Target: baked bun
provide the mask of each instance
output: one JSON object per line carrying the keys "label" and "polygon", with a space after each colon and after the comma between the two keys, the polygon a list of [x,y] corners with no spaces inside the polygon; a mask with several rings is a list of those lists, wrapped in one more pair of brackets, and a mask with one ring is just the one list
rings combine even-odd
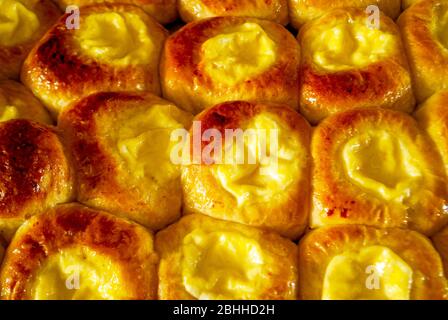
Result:
{"label": "baked bun", "polygon": [[310,233],[302,239],[299,245],[299,286],[300,298],[307,300],[415,300],[444,299],[448,298],[447,286],[440,257],[428,239],[414,231],[399,229],[379,229],[372,227],[357,225],[345,225],[320,228]]}
{"label": "baked bun", "polygon": [[165,300],[215,299],[244,300],[256,300],[297,299],[297,246],[292,242],[274,233],[263,231],[235,223],[227,222],[200,215],[189,215],[156,235],[156,249],[160,257],[158,298]]}
{"label": "baked bun", "polygon": [[441,91],[430,98],[418,109],[415,115],[420,125],[430,136],[435,143],[442,157],[445,167],[447,173],[448,171],[448,91]]}
{"label": "baked bun", "polygon": [[66,11],[66,8],[74,5],[79,7],[96,4],[109,3],[113,4],[118,3],[127,4],[131,4],[139,7],[154,18],[161,24],[167,24],[173,22],[177,17],[177,13],[176,0],[54,0],[60,7],[64,11]]}
{"label": "baked bun", "polygon": [[52,124],[52,120],[45,108],[33,95],[26,87],[19,83],[11,80],[0,81],[0,121],[4,121],[21,118],[22,119],[28,119],[46,124]]}
{"label": "baked bun", "polygon": [[188,24],[173,35],[166,41],[161,67],[162,88],[165,97],[185,110],[197,113],[208,107],[227,101],[240,100],[280,103],[286,104],[294,108],[298,108],[298,72],[300,52],[299,46],[292,35],[281,25],[268,21],[249,18],[235,17],[218,17]]}
{"label": "baked bun", "polygon": [[[395,20],[399,15],[401,11],[401,0],[335,0],[331,1],[325,0],[289,0],[289,9],[291,24],[298,30],[303,24],[320,17],[329,12],[335,9],[353,7],[360,8],[364,12],[368,7],[373,5],[378,7],[383,13]],[[365,13],[365,19],[367,16]]]}
{"label": "baked bun", "polygon": [[[182,183],[184,196],[184,213],[200,213],[223,219],[272,230],[295,240],[304,230],[308,223],[309,201],[309,174],[311,163],[309,148],[311,130],[309,124],[297,113],[288,107],[281,105],[254,104],[246,102],[227,102],[209,109],[197,116],[190,132],[190,148],[188,154],[190,162],[182,167]],[[215,144],[205,141],[218,141],[218,137],[222,143],[217,142],[215,151],[209,148]],[[204,141],[199,147],[199,158],[195,141],[200,140]],[[200,128],[195,127],[199,122]]]}
{"label": "baked bun", "polygon": [[51,0],[0,0],[0,79],[8,78],[13,79],[18,79],[23,62],[33,46],[52,25],[60,17],[61,13]]}
{"label": "baked bun", "polygon": [[311,149],[314,167],[312,186],[313,192],[312,199],[311,228],[332,224],[363,224],[381,227],[400,227],[414,229],[430,236],[448,222],[447,180],[441,158],[431,140],[418,126],[414,119],[403,113],[378,108],[348,111],[328,118],[319,125],[313,134]]}
{"label": "baked bun", "polygon": [[22,71],[22,80],[33,92],[53,113],[57,114],[71,103],[94,92],[109,91],[124,91],[128,90],[149,91],[160,95],[160,87],[158,69],[160,54],[167,31],[141,9],[133,5],[117,4],[87,6],[81,10],[79,29],[67,29],[66,24],[68,14],[64,15],[38,43],[33,49],[24,64]]}
{"label": "baked bun", "polygon": [[71,201],[73,197],[73,173],[58,135],[54,129],[28,120],[19,119],[0,123],[0,236],[2,235],[8,240],[24,220],[57,204]]}
{"label": "baked bun", "polygon": [[61,114],[58,125],[64,133],[69,147],[72,151],[77,174],[78,188],[78,201],[90,206],[132,219],[154,230],[160,229],[179,218],[181,211],[181,197],[180,166],[171,161],[171,151],[176,145],[175,141],[171,141],[171,133],[177,129],[185,130],[191,123],[192,116],[164,100],[148,93],[98,93],[85,98]]}
{"label": "baked bun", "polygon": [[217,16],[231,16],[250,17],[269,20],[285,25],[289,22],[288,11],[288,5],[287,0],[224,0],[219,1],[213,0],[179,0],[178,3],[179,12],[182,18],[185,22],[189,22]]}
{"label": "baked bun", "polygon": [[333,11],[316,20],[306,24],[301,30],[298,37],[302,48],[302,54],[300,108],[302,114],[314,125],[329,115],[346,110],[370,107],[380,107],[393,109],[410,113],[416,105],[412,90],[410,73],[398,29],[392,20],[384,14],[380,16],[380,29],[370,28],[366,22],[366,14],[363,9],[347,8]]}
{"label": "baked bun", "polygon": [[158,258],[153,247],[153,236],[143,227],[128,221],[103,212],[73,204],[60,206],[32,218],[23,224],[17,232],[7,250],[0,275],[1,299],[16,300],[23,299],[50,300],[121,299],[155,299],[157,290],[157,266]]}
{"label": "baked bun", "polygon": [[436,92],[443,89],[448,89],[448,3],[444,0],[425,0],[417,3],[409,8],[399,18],[398,23],[400,27],[405,48],[409,61],[415,85],[415,91],[418,102],[422,102]]}

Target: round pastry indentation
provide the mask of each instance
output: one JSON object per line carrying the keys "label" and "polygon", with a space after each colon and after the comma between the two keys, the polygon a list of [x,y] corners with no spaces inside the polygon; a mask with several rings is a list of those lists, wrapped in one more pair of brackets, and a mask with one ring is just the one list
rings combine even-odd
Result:
{"label": "round pastry indentation", "polygon": [[187,291],[196,298],[201,299],[256,299],[264,280],[269,278],[269,259],[256,241],[234,231],[219,231],[206,233],[198,228],[184,237],[182,248],[182,269],[183,283]]}
{"label": "round pastry indentation", "polygon": [[387,58],[393,53],[396,47],[396,37],[388,32],[378,29],[367,27],[366,22],[355,20],[349,20],[344,23],[337,23],[332,26],[318,26],[313,30],[312,35],[306,36],[310,41],[309,47],[312,52],[314,63],[325,70],[330,71],[338,71],[355,69],[364,67]]}
{"label": "round pastry indentation", "polygon": [[[286,125],[273,114],[269,113],[263,113],[254,117],[243,126],[243,147],[237,143],[233,143],[230,148],[224,147],[223,154],[224,160],[222,164],[215,164],[212,170],[214,176],[224,189],[234,196],[239,207],[260,202],[266,202],[274,196],[288,189],[294,182],[300,174],[300,160],[303,149],[298,138],[290,133]],[[239,156],[247,155],[245,161],[239,161]]]}
{"label": "round pastry indentation", "polygon": [[114,300],[129,296],[123,276],[119,266],[106,256],[87,247],[75,248],[63,249],[47,258],[43,264],[35,274],[35,281],[30,289],[33,300],[102,300]]}
{"label": "round pastry indentation", "polygon": [[351,181],[363,189],[373,193],[388,201],[402,201],[412,195],[415,189],[418,189],[422,178],[422,171],[419,167],[417,157],[414,157],[409,147],[402,141],[394,136],[390,132],[378,130],[358,135],[346,142],[342,149],[342,157],[346,172]]}
{"label": "round pastry indentation", "polygon": [[358,251],[347,251],[333,257],[327,265],[323,282],[322,299],[325,300],[392,300],[409,300],[411,292],[413,279],[413,270],[402,258],[390,249],[384,246],[371,246],[363,247]]}
{"label": "round pastry indentation", "polygon": [[179,168],[171,160],[171,153],[177,142],[170,140],[171,134],[174,130],[184,128],[183,124],[171,114],[169,108],[165,105],[156,104],[151,106],[144,112],[129,118],[118,130],[117,146],[117,150],[128,170],[136,180],[145,180],[148,184],[151,180],[163,184],[179,178],[180,174]]}
{"label": "round pastry indentation", "polygon": [[39,30],[40,24],[38,16],[26,6],[26,1],[22,0],[2,0],[0,3],[0,43],[4,46],[10,47],[27,42],[33,38],[38,30]]}
{"label": "round pastry indentation", "polygon": [[211,78],[228,86],[233,86],[245,80],[261,74],[268,69],[275,63],[277,55],[277,47],[275,43],[258,23],[248,22],[238,26],[234,27],[216,36],[209,39],[202,44],[203,62],[205,71]]}
{"label": "round pastry indentation", "polygon": [[81,28],[77,32],[75,37],[83,51],[85,53],[99,61],[107,63],[112,63],[123,66],[130,65],[146,64],[150,60],[153,55],[154,45],[148,34],[148,28],[144,21],[136,14],[125,12],[102,12],[92,14],[86,17]]}

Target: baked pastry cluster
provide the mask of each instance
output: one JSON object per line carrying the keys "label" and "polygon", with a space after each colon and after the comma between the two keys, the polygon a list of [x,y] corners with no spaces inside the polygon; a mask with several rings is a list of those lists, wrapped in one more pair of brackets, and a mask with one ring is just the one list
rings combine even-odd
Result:
{"label": "baked pastry cluster", "polygon": [[241,300],[448,299],[448,56],[448,3],[444,0],[249,0],[53,0],[0,0],[0,299],[234,299]]}

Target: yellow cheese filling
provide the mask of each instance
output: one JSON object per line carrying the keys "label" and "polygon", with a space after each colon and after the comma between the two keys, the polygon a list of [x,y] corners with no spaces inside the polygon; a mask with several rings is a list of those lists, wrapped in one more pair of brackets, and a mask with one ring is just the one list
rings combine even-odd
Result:
{"label": "yellow cheese filling", "polygon": [[14,106],[7,105],[3,106],[0,105],[0,122],[18,118],[19,117],[19,113],[18,109]]}
{"label": "yellow cheese filling", "polygon": [[56,254],[49,256],[34,277],[31,290],[31,295],[33,299],[44,300],[50,299],[61,300],[67,300],[118,299],[130,297],[126,289],[127,287],[122,281],[120,266],[117,265],[107,257],[96,252],[86,247],[63,249]]}
{"label": "yellow cheese filling", "polygon": [[135,178],[139,180],[144,179],[162,184],[177,178],[180,174],[178,166],[171,161],[170,154],[175,142],[170,139],[172,130],[183,128],[183,124],[177,121],[169,112],[170,108],[165,105],[152,105],[145,113],[141,113],[129,119],[126,124],[118,130],[118,139],[117,146],[119,154],[124,161],[128,172]]}
{"label": "yellow cheese filling", "polygon": [[148,64],[151,59],[154,49],[154,45],[149,33],[148,27],[142,19],[136,14],[130,13],[107,12],[105,13],[97,13],[89,15],[82,21],[80,29],[76,32],[76,38],[83,52],[98,61],[110,64],[122,65],[131,65]]}
{"label": "yellow cheese filling", "polygon": [[435,32],[436,38],[438,38],[440,42],[444,47],[448,49],[448,4],[444,3],[439,3],[435,8],[435,15],[434,24],[433,28]]}
{"label": "yellow cheese filling", "polygon": [[208,233],[198,229],[190,233],[184,238],[182,248],[182,258],[181,265],[184,288],[194,297],[200,299],[255,299],[268,284],[269,270],[268,264],[271,258],[266,256],[259,244],[254,240],[236,232],[230,231],[216,231]]}
{"label": "yellow cheese filling", "polygon": [[232,86],[263,73],[267,70],[275,63],[277,55],[277,49],[275,43],[263,29],[261,26],[255,23],[245,23],[226,32],[209,39],[203,43],[202,48],[203,59],[202,61],[205,71],[214,81],[228,86]]}
{"label": "yellow cheese filling", "polygon": [[307,38],[309,41],[309,47],[307,51],[311,51],[313,62],[318,66],[325,70],[332,71],[340,71],[366,67],[367,66],[390,56],[395,49],[398,39],[393,35],[378,29],[368,27],[365,22],[350,21],[348,22],[338,23],[331,27],[325,26],[318,26]]}
{"label": "yellow cheese filling", "polygon": [[370,246],[361,249],[357,252],[353,251],[345,252],[332,258],[326,269],[323,286],[322,299],[329,300],[409,300],[413,279],[413,272],[411,267],[389,248],[382,246]]}
{"label": "yellow cheese filling", "polygon": [[26,42],[32,39],[39,28],[40,24],[39,20],[36,14],[26,6],[27,2],[24,0],[0,0],[0,46],[4,46],[8,47],[18,45]]}
{"label": "yellow cheese filling", "polygon": [[342,151],[343,163],[347,174],[353,183],[365,190],[369,191],[386,200],[391,200],[401,202],[410,197],[413,191],[418,190],[421,184],[422,172],[415,152],[409,146],[389,132],[377,130],[358,135],[352,138],[343,146]]}
{"label": "yellow cheese filling", "polygon": [[305,153],[297,137],[291,133],[289,128],[278,120],[275,115],[268,113],[263,113],[253,118],[243,129],[242,139],[226,139],[223,150],[222,163],[213,166],[212,173],[223,188],[235,197],[239,206],[260,202],[270,201],[273,196],[285,190],[295,181],[300,178],[300,170],[303,163],[300,156]]}

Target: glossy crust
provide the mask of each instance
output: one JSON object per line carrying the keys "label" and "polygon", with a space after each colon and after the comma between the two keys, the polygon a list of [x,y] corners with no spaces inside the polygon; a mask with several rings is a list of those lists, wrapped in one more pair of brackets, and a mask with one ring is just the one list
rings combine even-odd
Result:
{"label": "glossy crust", "polygon": [[237,16],[250,17],[269,20],[285,25],[289,22],[288,11],[288,5],[287,0],[226,0],[222,1],[210,0],[179,0],[178,3],[179,12],[182,18],[185,22],[189,22],[217,16]]}
{"label": "glossy crust", "polygon": [[[280,192],[272,196],[268,202],[261,202],[249,203],[239,206],[236,198],[228,192],[212,173],[215,164],[208,165],[203,161],[201,165],[193,163],[182,167],[182,184],[184,196],[184,213],[202,213],[214,217],[272,230],[292,239],[296,239],[304,230],[308,223],[309,201],[309,173],[311,165],[309,151],[309,144],[311,132],[309,124],[297,113],[286,106],[277,105],[253,104],[246,102],[231,102],[218,105],[205,111],[196,117],[195,121],[201,121],[201,134],[212,128],[219,130],[224,138],[226,129],[237,129],[259,114],[267,113],[276,115],[291,131],[289,135],[298,139],[301,151],[300,158],[298,162],[299,167],[298,175],[290,185]],[[192,129],[190,133],[191,139],[195,139]],[[190,157],[194,159],[193,150]]]}
{"label": "glossy crust", "polygon": [[[311,149],[314,162],[312,185],[313,193],[312,198],[311,227],[336,224],[362,224],[383,227],[403,227],[413,229],[429,235],[437,231],[448,222],[448,215],[446,211],[447,199],[446,177],[441,158],[431,140],[418,126],[415,120],[409,116],[400,112],[382,109],[366,109],[344,112],[328,118],[317,127],[313,134]],[[406,146],[414,148],[413,157],[418,154],[422,178],[418,186],[404,202],[387,201],[384,197],[369,191],[353,182],[346,174],[341,153],[345,145],[352,137],[379,129],[396,137]]]}
{"label": "glossy crust", "polygon": [[307,300],[320,300],[322,296],[323,279],[329,262],[336,256],[346,251],[357,251],[363,247],[378,245],[388,247],[411,267],[413,272],[413,281],[410,300],[447,299],[448,295],[446,280],[443,275],[443,269],[440,257],[428,239],[416,232],[399,229],[379,229],[371,227],[356,225],[345,225],[320,228],[310,233],[302,239],[299,245],[299,286],[300,298]]}
{"label": "glossy crust", "polygon": [[401,0],[336,0],[332,1],[322,0],[288,0],[289,4],[289,11],[291,23],[294,28],[298,29],[304,24],[321,16],[335,9],[352,7],[356,7],[365,10],[372,5],[376,6],[388,16],[395,20],[399,15],[401,11]]}
{"label": "glossy crust", "polygon": [[[32,94],[26,87],[19,83],[11,80],[0,81],[0,104],[1,120],[9,120],[15,118],[27,119],[46,124],[52,124],[53,122],[50,116],[44,107]],[[7,109],[13,106],[16,111],[11,115]]]}
{"label": "glossy crust", "polygon": [[48,258],[64,249],[82,246],[93,250],[98,253],[106,256],[119,265],[123,276],[122,281],[127,285],[126,289],[133,293],[128,299],[156,299],[157,283],[156,266],[159,259],[153,248],[153,236],[141,226],[103,212],[94,210],[75,204],[56,207],[27,221],[17,232],[6,253],[0,276],[1,299],[13,300],[32,299],[30,295],[30,288],[34,281],[33,276]]}
{"label": "glossy crust", "polygon": [[418,102],[422,102],[436,92],[443,89],[448,89],[448,48],[441,43],[433,32],[433,25],[438,20],[436,12],[445,2],[445,11],[448,7],[444,0],[426,0],[419,2],[412,6],[403,13],[398,20],[398,24],[401,30],[402,36],[412,73],[416,95]]}
{"label": "glossy crust", "polygon": [[[257,300],[295,299],[297,294],[297,246],[292,242],[281,237],[277,234],[245,226],[238,224],[215,219],[201,215],[190,215],[183,218],[178,222],[159,232],[156,236],[155,244],[157,252],[160,256],[158,298],[164,300],[188,300],[195,299],[192,295],[188,293],[183,284],[182,273],[182,244],[186,235],[195,230],[201,230],[207,233],[218,231],[237,232],[258,242],[263,251],[268,252],[276,257],[275,266],[281,270],[276,274],[273,274],[269,288],[258,293]],[[292,297],[287,294],[292,290]]]}
{"label": "glossy crust", "polygon": [[38,18],[40,24],[38,30],[33,35],[31,39],[23,43],[13,46],[5,46],[0,43],[0,79],[18,79],[22,65],[25,59],[34,45],[62,14],[54,3],[50,0],[31,0],[28,7]]}
{"label": "glossy crust", "polygon": [[176,0],[55,0],[55,1],[65,13],[67,7],[73,5],[81,7],[89,5],[105,3],[109,3],[113,4],[115,3],[132,4],[141,8],[147,13],[157,20],[160,24],[167,24],[173,22],[177,17],[177,13]]}
{"label": "glossy crust", "polygon": [[26,120],[11,120],[0,124],[0,189],[2,196],[0,200],[0,233],[8,240],[15,230],[24,220],[57,204],[68,202],[73,198],[73,172],[63,146],[55,129]]}
{"label": "glossy crust", "polygon": [[448,91],[442,91],[437,93],[422,104],[420,108],[416,111],[415,115],[420,125],[430,136],[435,143],[442,157],[445,167],[447,173],[448,171]]}
{"label": "glossy crust", "polygon": [[[300,52],[299,46],[292,36],[284,27],[269,21],[237,17],[218,17],[188,24],[169,38],[166,42],[161,64],[161,74],[162,88],[164,96],[186,110],[197,113],[206,108],[222,102],[237,100],[241,100],[278,103],[284,103],[294,108],[298,108],[298,72]],[[218,35],[229,28],[241,25],[247,22],[252,22],[260,25],[278,47],[277,61],[267,70],[260,75],[252,77],[234,86],[228,86],[213,79],[207,74],[201,62],[203,55],[201,48],[203,43],[210,38]]]}
{"label": "glossy crust", "polygon": [[94,92],[109,91],[126,91],[130,90],[147,91],[160,95],[160,86],[158,72],[159,59],[163,44],[168,32],[141,9],[133,5],[117,4],[105,4],[84,7],[80,16],[80,24],[82,29],[83,21],[91,14],[109,12],[121,12],[132,13],[139,16],[147,25],[148,33],[154,44],[154,55],[146,64],[124,65],[113,65],[98,61],[84,53],[74,39],[77,30],[66,29],[66,20],[69,14],[65,14],[39,42],[33,49],[24,64],[21,76],[22,82],[32,90],[35,96],[39,98],[49,109],[52,113],[56,115],[71,103]]}
{"label": "glossy crust", "polygon": [[62,114],[58,125],[64,133],[69,147],[72,152],[78,180],[77,191],[79,202],[129,218],[154,230],[160,229],[179,218],[181,209],[181,195],[180,172],[179,168],[179,177],[161,184],[156,181],[136,180],[132,171],[127,168],[123,159],[117,150],[120,129],[131,119],[142,115],[153,105],[165,105],[171,116],[182,123],[187,128],[190,124],[192,116],[174,106],[170,103],[149,93],[98,93],[85,98]]}
{"label": "glossy crust", "polygon": [[313,52],[309,45],[315,35],[312,34],[314,28],[320,28],[326,25],[332,25],[337,21],[348,24],[348,21],[366,19],[366,14],[362,9],[347,8],[333,11],[314,21],[310,22],[301,28],[298,38],[302,48],[302,56],[300,102],[300,111],[311,123],[315,124],[331,114],[352,109],[372,107],[379,107],[393,109],[405,112],[410,112],[414,109],[415,101],[412,89],[409,69],[398,29],[392,20],[384,15],[380,16],[380,25],[382,31],[392,34],[396,42],[396,48],[388,58],[370,64],[364,67],[334,72],[324,70],[313,62]]}

